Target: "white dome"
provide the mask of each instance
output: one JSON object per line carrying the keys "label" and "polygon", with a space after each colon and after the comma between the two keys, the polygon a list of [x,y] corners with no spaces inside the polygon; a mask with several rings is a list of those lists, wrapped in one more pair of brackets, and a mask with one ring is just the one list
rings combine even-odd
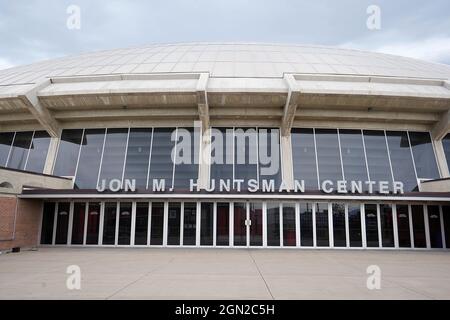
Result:
{"label": "white dome", "polygon": [[181,44],[161,44],[132,48],[101,51],[44,61],[24,66],[16,67],[0,71],[0,85],[28,84],[34,83],[43,78],[118,74],[185,73],[210,72],[210,77],[245,78],[282,78],[284,73],[309,74],[338,74],[439,79],[450,80],[450,66],[391,55],[338,48],[303,45],[240,43],[185,43]]}

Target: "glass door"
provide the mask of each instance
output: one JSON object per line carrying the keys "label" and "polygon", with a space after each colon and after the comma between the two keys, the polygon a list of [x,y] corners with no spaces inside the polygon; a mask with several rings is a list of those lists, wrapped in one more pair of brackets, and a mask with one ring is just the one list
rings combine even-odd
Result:
{"label": "glass door", "polygon": [[234,229],[234,246],[247,246],[247,219],[247,203],[234,203],[234,225],[233,223]]}
{"label": "glass door", "polygon": [[263,246],[263,226],[262,213],[263,211],[262,207],[262,203],[249,203],[249,209],[247,221],[249,221],[247,224],[249,228],[250,240],[250,246]]}

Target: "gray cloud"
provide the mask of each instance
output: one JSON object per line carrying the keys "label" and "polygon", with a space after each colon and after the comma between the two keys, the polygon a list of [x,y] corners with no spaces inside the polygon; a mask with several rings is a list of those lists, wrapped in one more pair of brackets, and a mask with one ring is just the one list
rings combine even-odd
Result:
{"label": "gray cloud", "polygon": [[[0,0],[0,68],[9,66],[29,63],[40,60],[88,51],[157,43],[197,41],[248,41],[301,43],[340,46],[399,54],[450,64],[450,20],[448,16],[450,5],[449,0],[436,0],[432,1],[382,0],[375,2],[371,0],[323,0],[307,1],[285,0],[164,0],[140,1],[98,0],[94,1],[82,0],[62,1],[40,0],[14,1]],[[371,31],[366,28],[367,8],[372,3],[381,7],[382,30]],[[81,9],[81,30],[66,29],[67,7],[72,4],[78,5]]]}

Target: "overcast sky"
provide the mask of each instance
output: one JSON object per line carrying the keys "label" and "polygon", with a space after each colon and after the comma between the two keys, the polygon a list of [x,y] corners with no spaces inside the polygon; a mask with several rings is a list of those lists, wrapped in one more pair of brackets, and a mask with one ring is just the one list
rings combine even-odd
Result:
{"label": "overcast sky", "polygon": [[[0,69],[45,59],[94,50],[135,46],[148,44],[197,41],[266,42],[331,45],[397,54],[450,64],[450,0],[412,0],[314,0],[310,1],[288,0],[125,0],[0,0]],[[369,5],[378,5],[381,10],[381,30],[368,30],[366,23],[369,16],[366,11]],[[69,15],[66,11],[69,5],[77,5],[81,10],[81,29],[68,29],[66,23]]]}

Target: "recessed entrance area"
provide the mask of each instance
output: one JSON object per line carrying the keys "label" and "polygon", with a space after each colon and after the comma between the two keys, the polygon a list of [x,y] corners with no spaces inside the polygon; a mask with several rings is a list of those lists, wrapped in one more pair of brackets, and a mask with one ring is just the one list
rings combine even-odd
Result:
{"label": "recessed entrance area", "polygon": [[86,246],[131,246],[176,247],[288,248],[385,249],[399,248],[420,249],[443,249],[450,248],[450,205],[426,204],[341,202],[267,201],[180,201],[112,200],[102,201],[98,200],[80,201],[44,202],[40,239],[41,245]]}

